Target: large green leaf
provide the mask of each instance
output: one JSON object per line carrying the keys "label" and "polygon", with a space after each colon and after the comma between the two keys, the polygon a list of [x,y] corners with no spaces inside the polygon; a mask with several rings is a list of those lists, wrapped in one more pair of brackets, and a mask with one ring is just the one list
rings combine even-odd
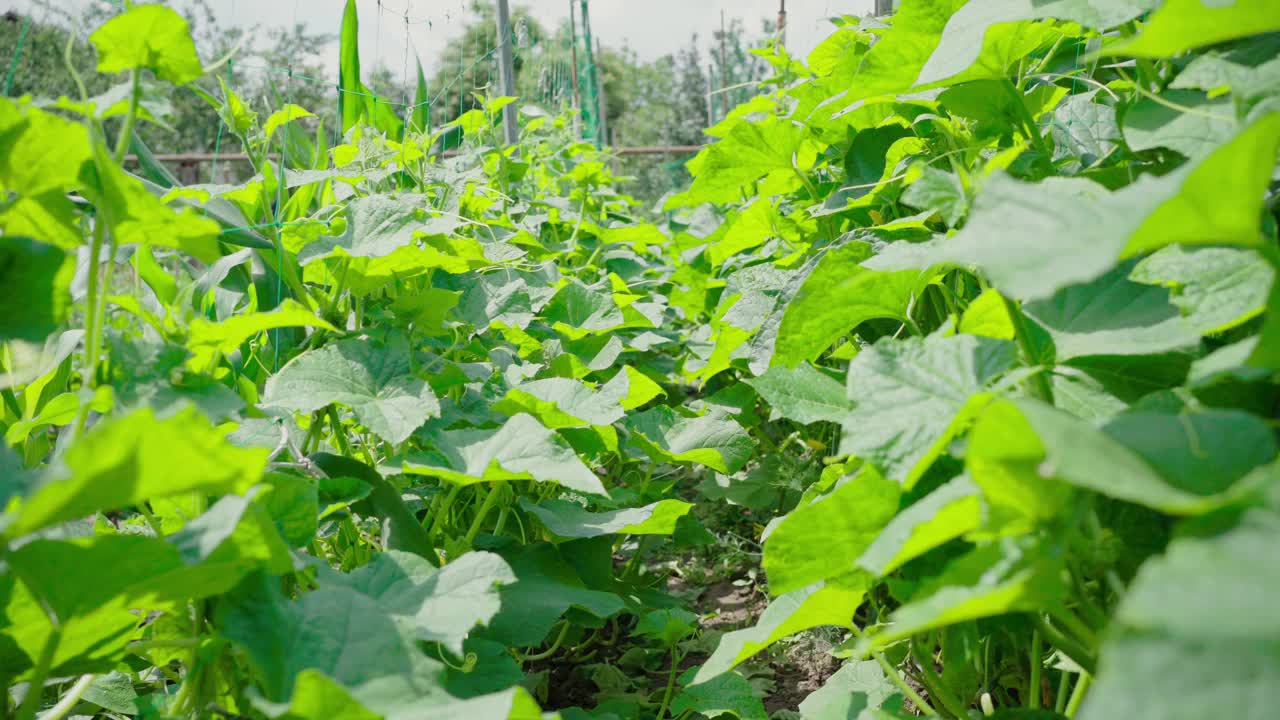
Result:
{"label": "large green leaf", "polygon": [[[1248,489],[1241,479],[1258,465],[1275,456],[1275,443],[1267,441],[1261,420],[1236,411],[1207,411],[1182,415],[1139,413],[1119,416],[1101,429],[1033,399],[1012,401],[1017,412],[1009,413],[1007,404],[994,406],[983,416],[973,434],[1007,439],[1003,442],[984,442],[980,448],[971,448],[968,458],[975,480],[985,488],[989,472],[1011,473],[1040,480],[1047,490],[1057,480],[1172,514],[1200,514],[1214,509],[1231,500],[1233,488]],[[993,464],[991,470],[972,464],[976,462]]]}
{"label": "large green leaf", "polygon": [[447,218],[427,219],[425,215],[426,199],[420,195],[406,194],[395,197],[377,194],[354,199],[346,206],[347,222],[344,235],[334,237],[324,237],[305,246],[299,253],[299,261],[305,264],[334,254],[363,258],[383,258],[412,244],[418,233],[448,234],[457,226],[457,221]]}
{"label": "large green leaf", "polygon": [[161,421],[145,408],[123,417],[104,421],[68,449],[59,463],[47,471],[37,487],[7,517],[6,536],[13,537],[100,511],[125,508],[146,500],[194,492],[213,494],[242,492],[258,480],[265,465],[268,450],[236,448],[224,440],[224,432],[214,429],[195,408],[189,408]]}
{"label": "large green leaf", "polygon": [[493,409],[513,415],[522,412],[534,415],[546,426],[552,429],[611,425],[621,420],[627,411],[643,405],[663,393],[661,387],[631,367],[626,367],[612,379],[595,390],[580,381],[567,378],[551,378],[529,381],[512,388],[504,399],[494,404]]}
{"label": "large green leaf", "polygon": [[1166,554],[1145,564],[1117,609],[1115,623],[1102,647],[1097,682],[1079,713],[1083,720],[1117,720],[1147,714],[1171,720],[1190,720],[1221,713],[1244,720],[1263,720],[1280,699],[1280,629],[1270,603],[1280,584],[1280,566],[1273,550],[1280,537],[1280,513],[1260,507],[1245,514],[1237,526],[1208,537],[1187,537],[1173,541]]}
{"label": "large green leaf", "polygon": [[852,574],[846,577],[816,583],[812,586],[788,592],[773,599],[752,627],[729,632],[722,636],[713,654],[699,669],[692,684],[703,683],[731,670],[735,666],[766,649],[783,638],[817,627],[828,626],[851,628],[854,613],[862,602],[870,580],[863,574]]}
{"label": "large green leaf", "polygon": [[516,575],[517,581],[500,589],[502,608],[481,635],[511,646],[529,646],[541,642],[561,616],[572,608],[583,611],[599,619],[612,617],[626,608],[623,599],[615,594],[587,587],[578,571],[567,562],[556,547],[546,543],[534,543],[504,555]]}
{"label": "large green leaf", "polygon": [[1207,2],[1203,0],[1166,0],[1144,25],[1141,33],[1133,39],[1103,48],[1105,53],[1144,57],[1171,57],[1193,49],[1251,35],[1280,30],[1280,7],[1270,0],[1232,0],[1221,2]]}
{"label": "large green leaf", "polygon": [[862,267],[858,264],[872,255],[870,244],[861,242],[851,242],[824,255],[787,305],[779,328],[772,364],[792,366],[806,360],[813,360],[842,336],[862,323],[874,319],[891,319],[905,322],[913,298],[921,289],[925,279],[920,272],[909,270],[877,272]]}
{"label": "large green leaf", "polygon": [[1016,353],[1012,342],[968,335],[946,336],[937,335],[900,341],[884,340],[858,354],[850,364],[846,392],[854,407],[846,416],[840,452],[857,456],[881,468],[887,477],[912,486],[954,431],[957,419],[1000,375],[1013,366]]}
{"label": "large green leaf", "polygon": [[571,489],[594,495],[607,494],[599,479],[582,461],[564,440],[530,416],[522,413],[511,417],[502,427],[491,430],[454,430],[441,433],[434,438],[435,452],[410,455],[403,462],[403,472],[437,477],[462,485],[493,481],[532,480],[557,483]]}
{"label": "large green leaf", "polygon": [[329,344],[298,356],[268,380],[263,401],[266,406],[283,408],[297,412],[311,413],[335,402],[349,407],[359,421],[380,437],[394,444],[401,443],[428,419],[439,414],[439,404],[430,386],[412,373],[412,361],[407,343],[401,339],[382,346],[369,341],[354,339]]}
{"label": "large green leaf", "polygon": [[36,342],[42,341],[64,321],[71,302],[70,286],[75,270],[75,261],[59,248],[29,238],[6,235],[0,238],[0,284],[5,288],[4,297],[0,301],[0,340],[18,339]]}
{"label": "large green leaf", "polygon": [[979,2],[969,2],[955,12],[948,20],[937,45],[925,66],[921,69],[918,80],[921,85],[947,78],[973,65],[978,59],[984,44],[984,38],[993,26],[1025,20],[1055,19],[1073,22],[1102,31],[1125,22],[1158,5],[1158,0],[988,0]]}
{"label": "large green leaf", "polygon": [[686,686],[672,699],[671,710],[677,716],[694,712],[710,717],[732,716],[741,720],[769,720],[761,699],[746,678],[736,673],[726,673],[699,685],[691,686],[687,684],[694,671],[690,669],[680,677]]}
{"label": "large green leaf", "polygon": [[763,566],[768,576],[770,591],[776,595],[803,589],[820,581],[845,576],[857,570],[857,560],[873,542],[897,512],[901,490],[897,483],[885,479],[869,466],[844,482],[830,493],[796,509],[782,519],[772,530],[765,541]]}
{"label": "large green leaf", "polygon": [[753,388],[783,417],[804,424],[822,421],[841,423],[853,405],[845,397],[844,389],[840,381],[807,363],[803,363],[793,368],[775,366],[763,375],[746,381]]}
{"label": "large green leaf", "polygon": [[1129,277],[1138,282],[1169,287],[1172,291],[1171,301],[1198,331],[1207,334],[1221,333],[1250,320],[1262,313],[1266,306],[1269,289],[1274,281],[1276,271],[1253,250],[1209,247],[1193,248],[1170,246],[1156,252],[1139,262]]}
{"label": "large green leaf", "polygon": [[906,603],[892,613],[887,624],[868,634],[857,646],[862,651],[881,648],[919,633],[966,621],[1018,612],[1042,612],[1056,607],[1065,593],[1060,575],[1063,569],[1061,556],[1024,538],[1020,540],[1003,540],[978,547],[950,563],[942,573],[929,581]]}
{"label": "large green leaf", "polygon": [[786,182],[777,188],[782,192],[798,187],[800,182],[786,176],[809,170],[815,160],[815,151],[805,143],[804,130],[790,121],[772,116],[758,122],[741,121],[722,139],[703,150],[689,165],[695,180],[687,193],[691,202],[707,202],[726,203],[738,200],[742,189],[754,182],[772,176],[783,176]]}
{"label": "large green leaf", "polygon": [[877,662],[868,660],[848,663],[831,676],[822,687],[808,696],[799,705],[800,720],[883,720],[885,716],[874,711],[881,709],[891,712],[902,711],[903,699],[897,687],[886,676],[882,667]]}
{"label": "large green leaf", "polygon": [[97,29],[89,38],[98,51],[98,71],[110,73],[132,70],[150,69],[158,78],[177,84],[187,83],[200,77],[203,71],[187,21],[171,8],[161,5],[139,5],[113,17]]}
{"label": "large green leaf", "polygon": [[319,565],[322,572],[318,579],[322,587],[344,587],[368,596],[405,633],[421,641],[440,643],[455,655],[462,656],[462,641],[476,625],[486,624],[500,609],[499,586],[515,583],[515,575],[505,561],[495,554],[484,552],[468,552],[437,569],[420,556],[394,551],[379,553],[369,564],[345,575]]}
{"label": "large green leaf", "polygon": [[588,538],[611,534],[634,535],[669,535],[674,532],[680,519],[688,514],[693,506],[689,503],[673,499],[663,500],[646,506],[601,512],[589,512],[578,504],[561,500],[549,500],[537,505],[522,497],[520,504],[522,508],[536,516],[554,535],[566,538]]}
{"label": "large green leaf", "polygon": [[1062,288],[1050,298],[1025,304],[1023,308],[1026,315],[1042,326],[1053,340],[1057,361],[1063,362],[1077,357],[1095,355],[1134,355],[1153,354],[1197,345],[1200,334],[1191,322],[1180,314],[1178,308],[1170,302],[1170,293],[1166,288],[1141,284],[1130,279],[1131,264],[1124,264],[1089,282]]}
{"label": "large green leaf", "polygon": [[1066,286],[1093,280],[1109,270],[1122,255],[1134,255],[1176,243],[1258,246],[1261,236],[1258,229],[1263,197],[1280,143],[1280,112],[1262,118],[1198,163],[1191,163],[1160,178],[1143,177],[1115,193],[1083,178],[1051,178],[1035,184],[1018,181],[1000,173],[987,180],[965,228],[939,248],[944,259],[976,265],[1001,289],[1021,299],[1042,299]]}
{"label": "large green leaf", "polygon": [[984,508],[979,497],[979,490],[972,481],[962,476],[950,481],[898,513],[859,557],[857,565],[879,576],[884,576],[911,560],[978,527],[982,520]]}
{"label": "large green leaf", "polygon": [[190,326],[186,345],[192,354],[187,366],[197,370],[206,370],[219,356],[235,352],[241,345],[263,332],[273,329],[289,327],[316,327],[336,332],[332,325],[292,299],[287,299],[273,311],[234,315],[219,323],[211,322],[203,318],[194,318]]}
{"label": "large green leaf", "polygon": [[1143,98],[1128,109],[1124,116],[1123,131],[1125,140],[1131,150],[1142,151],[1158,147],[1170,148],[1190,158],[1200,158],[1233,137],[1238,130],[1232,101],[1227,97],[1208,98],[1202,93],[1185,90],[1170,90],[1154,98]]}
{"label": "large green leaf", "polygon": [[719,410],[700,416],[690,417],[680,414],[666,406],[659,406],[627,418],[625,425],[631,432],[632,439],[655,460],[673,463],[698,463],[725,473],[734,473],[741,469],[754,453],[755,446],[750,437],[738,422]]}

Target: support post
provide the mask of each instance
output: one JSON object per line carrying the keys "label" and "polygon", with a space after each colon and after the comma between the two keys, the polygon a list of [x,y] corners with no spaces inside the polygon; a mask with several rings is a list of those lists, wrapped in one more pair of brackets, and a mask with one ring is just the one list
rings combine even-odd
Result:
{"label": "support post", "polygon": [[579,77],[577,43],[577,30],[576,11],[574,7],[574,0],[568,0],[569,4],[571,24],[572,83],[573,91],[575,135],[581,138],[580,129],[582,100],[579,82]]}
{"label": "support post", "polygon": [[[513,34],[510,27],[510,14],[507,0],[497,0],[497,21],[500,85],[503,96],[512,97],[516,96],[512,44]],[[519,141],[519,134],[516,103],[509,103],[502,109],[505,139],[508,145],[517,145]]]}
{"label": "support post", "polygon": [[875,5],[875,12],[876,16],[881,17],[887,16],[892,14],[894,10],[894,4],[893,0],[876,0]]}
{"label": "support post", "polygon": [[[599,126],[600,130],[601,146],[612,145],[607,115],[608,110],[607,99],[607,90],[603,74],[600,70],[599,62],[595,64]],[[600,40],[597,35],[596,40],[596,58],[603,59],[603,52]]]}
{"label": "support post", "polygon": [[786,0],[780,0],[780,4],[777,21],[777,32],[780,44],[785,45],[785,33],[787,21]]}

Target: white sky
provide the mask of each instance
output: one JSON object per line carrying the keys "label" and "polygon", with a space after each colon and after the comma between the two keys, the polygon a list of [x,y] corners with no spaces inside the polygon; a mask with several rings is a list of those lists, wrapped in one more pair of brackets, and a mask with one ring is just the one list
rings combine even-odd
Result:
{"label": "white sky", "polygon": [[[705,51],[712,32],[719,28],[722,10],[728,19],[741,18],[750,34],[759,31],[761,18],[776,18],[780,0],[590,0],[589,9],[593,33],[607,47],[630,46],[644,61],[681,50],[695,31]],[[407,36],[410,43],[410,69],[415,50],[427,71],[431,73],[440,49],[449,38],[459,36],[470,0],[356,0],[360,15],[362,65],[368,67],[376,56],[394,72],[403,70]],[[223,25],[262,27],[290,25],[296,20],[305,22],[312,30],[337,34],[345,0],[209,0]],[[834,15],[870,13],[875,0],[789,0],[787,43],[794,54],[806,54],[830,32],[831,25],[823,19]],[[553,28],[568,15],[570,0],[510,0],[512,7],[525,6],[542,24]],[[20,12],[31,12],[33,0],[0,0],[0,8],[14,7]],[[52,0],[70,12],[96,0]],[[328,64],[337,69],[336,45],[325,52]],[[411,21],[406,29],[406,11]]]}

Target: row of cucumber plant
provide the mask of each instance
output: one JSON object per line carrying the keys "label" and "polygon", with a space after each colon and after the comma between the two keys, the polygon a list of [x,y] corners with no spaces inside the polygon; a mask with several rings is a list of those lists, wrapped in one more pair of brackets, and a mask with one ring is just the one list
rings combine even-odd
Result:
{"label": "row of cucumber plant", "polygon": [[[1213,712],[1267,718],[1280,665],[1266,597],[1280,582],[1266,557],[1279,529],[1274,431],[1277,328],[1268,312],[1276,264],[1277,10],[1266,0],[1026,4],[1016,1],[907,0],[887,25],[847,19],[805,60],[775,46],[759,51],[777,74],[709,133],[718,140],[689,164],[695,180],[656,224],[623,192],[607,156],[572,136],[572,121],[523,106],[520,145],[496,147],[495,118],[513,98],[492,98],[448,127],[431,130],[371,99],[348,60],[339,143],[297,105],[262,113],[227,87],[207,96],[255,167],[247,183],[180,187],[132,136],[138,122],[164,121],[157,98],[206,74],[181,17],[161,6],[134,6],[93,33],[100,69],[127,79],[102,97],[0,100],[0,246],[8,291],[3,315],[3,640],[4,715],[281,718],[540,718],[543,706],[565,718],[767,717],[747,668],[780,639],[821,626],[845,632],[841,669],[794,711],[801,717],[1200,717]],[[761,517],[762,565],[773,600],[754,625],[715,639],[670,592],[648,558],[723,540],[707,510],[728,502]],[[589,672],[599,690],[590,708],[558,691],[566,669]],[[358,57],[354,3],[348,3],[343,56]],[[458,156],[438,156],[443,134],[464,138]],[[132,149],[143,174],[123,169]]]}

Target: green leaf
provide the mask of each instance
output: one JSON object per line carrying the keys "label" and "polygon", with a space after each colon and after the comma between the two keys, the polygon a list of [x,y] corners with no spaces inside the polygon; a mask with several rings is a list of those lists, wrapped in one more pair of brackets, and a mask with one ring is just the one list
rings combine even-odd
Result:
{"label": "green leaf", "polygon": [[165,420],[158,420],[150,409],[143,409],[123,417],[104,421],[67,449],[61,463],[45,473],[38,487],[8,516],[5,534],[11,538],[100,511],[125,508],[147,500],[194,492],[218,494],[243,492],[260,478],[268,450],[236,448],[225,441],[223,432],[212,428],[198,411],[190,407]]}
{"label": "green leaf", "polygon": [[862,652],[882,648],[919,633],[967,621],[1018,612],[1044,611],[1057,605],[1065,593],[1060,576],[1063,570],[1062,557],[1025,538],[1018,540],[1004,540],[981,546],[950,562],[942,574],[930,580],[907,602],[890,615],[888,623],[867,634],[857,647]]}
{"label": "green leaf", "polygon": [[213,323],[201,317],[194,318],[189,328],[186,346],[193,353],[187,364],[190,369],[201,371],[210,368],[219,356],[234,353],[246,342],[263,332],[273,329],[291,327],[317,327],[333,332],[338,332],[332,325],[292,299],[285,299],[279,307],[269,312],[236,314],[219,323]]}
{"label": "green leaf", "polygon": [[1206,91],[1212,96],[1228,91],[1240,98],[1250,100],[1280,93],[1280,38],[1273,34],[1258,37],[1219,52],[1207,52],[1196,56],[1174,79],[1170,87],[1176,89],[1196,89]]}
{"label": "green leaf", "polygon": [[1275,277],[1275,270],[1253,250],[1208,247],[1188,248],[1169,246],[1156,252],[1139,262],[1130,275],[1131,279],[1138,282],[1167,287],[1173,291],[1171,301],[1198,331],[1205,334],[1217,334],[1234,328],[1260,315],[1266,307],[1268,294]]}
{"label": "green leaf", "polygon": [[1262,116],[1189,170],[1175,172],[1165,177],[1181,177],[1182,181],[1176,193],[1154,211],[1125,245],[1123,253],[1126,257],[1152,251],[1169,244],[1233,245],[1245,247],[1265,248],[1266,244],[1259,230],[1259,218],[1264,206],[1264,196],[1280,150],[1280,112],[1272,112]]}
{"label": "green leaf", "polygon": [[1054,109],[1051,124],[1051,132],[1055,147],[1053,160],[1057,162],[1068,161],[1067,172],[1093,167],[1109,157],[1121,144],[1122,136],[1114,108],[1096,101],[1098,93],[1095,91],[1071,95]]}
{"label": "green leaf", "polygon": [[[1243,413],[1214,411],[1179,415],[1157,414],[1121,415],[1106,426],[1102,430],[1030,398],[1012,402],[1017,414],[994,405],[975,430],[974,435],[990,433],[992,438],[1006,437],[1004,445],[987,444],[992,450],[969,455],[973,458],[996,458],[1000,463],[1031,470],[1044,481],[1056,480],[1171,514],[1185,515],[1206,513],[1232,500],[1232,489],[1244,473],[1276,452],[1274,444],[1264,441],[1259,420]],[[975,480],[985,488],[981,468],[971,468]],[[1029,428],[1035,434],[1014,445],[1009,441],[1014,437],[1027,438]],[[1259,443],[1245,449],[1239,443]],[[1223,459],[1234,452],[1231,463]]]}
{"label": "green leaf", "polygon": [[779,192],[785,192],[800,186],[799,180],[791,177],[795,172],[804,172],[811,168],[816,156],[814,149],[805,141],[804,130],[790,121],[772,115],[758,122],[739,122],[725,137],[703,150],[688,166],[695,179],[686,194],[693,203],[704,202],[727,203],[739,200],[741,191],[750,184],[769,177],[782,177],[785,182],[777,187]]}
{"label": "green leaf", "polygon": [[425,196],[410,194],[394,196],[374,194],[353,199],[346,207],[347,221],[345,233],[340,237],[327,236],[305,246],[298,254],[299,262],[305,264],[333,255],[363,258],[383,258],[412,244],[418,233],[448,234],[457,226],[457,221],[448,218],[424,219],[424,210],[428,205]]}
{"label": "green leaf", "polygon": [[757,391],[773,408],[781,416],[802,424],[809,424],[821,421],[842,422],[852,407],[852,403],[845,399],[843,383],[807,363],[803,363],[793,368],[775,366],[763,375],[745,382]]}
{"label": "green leaf", "polygon": [[1158,147],[1166,147],[1191,158],[1202,157],[1233,137],[1238,130],[1232,101],[1225,97],[1209,99],[1203,93],[1185,90],[1169,90],[1155,98],[1142,98],[1125,113],[1123,129],[1125,141],[1133,151],[1143,151]]}
{"label": "green leaf", "polygon": [[725,473],[735,473],[744,466],[755,450],[755,444],[740,424],[718,409],[702,416],[687,417],[666,406],[659,406],[627,417],[625,425],[631,432],[631,437],[651,457],[660,462],[679,463],[698,463]]}
{"label": "green leaf", "polygon": [[203,70],[186,20],[171,8],[161,5],[141,5],[132,7],[104,23],[88,38],[98,51],[98,72],[113,73],[128,70],[150,69],[158,78],[177,84],[184,84],[203,76]]}
{"label": "green leaf", "polygon": [[506,397],[493,405],[493,410],[513,415],[524,412],[534,415],[547,427],[553,429],[611,425],[623,419],[627,410],[643,405],[664,392],[657,384],[631,367],[626,367],[613,378],[595,391],[580,381],[567,378],[549,378],[521,383],[508,392]]}
{"label": "green leaf", "polygon": [[770,591],[777,595],[805,588],[817,582],[844,576],[856,570],[858,558],[874,541],[897,512],[901,490],[897,483],[885,479],[871,467],[865,467],[856,476],[845,481],[830,493],[794,510],[779,522],[765,540],[763,566],[768,576]]}
{"label": "green leaf", "polygon": [[883,717],[870,711],[882,708],[893,713],[902,712],[904,702],[897,687],[887,678],[879,663],[872,661],[860,661],[846,664],[827,680],[823,686],[809,695],[799,705],[800,720],[876,720]]}
{"label": "green leaf", "polygon": [[118,244],[160,246],[178,249],[205,263],[211,264],[223,257],[219,243],[219,224],[191,206],[176,211],[168,206],[139,179],[116,166],[102,146],[95,146],[96,161],[87,175],[84,192],[97,208],[99,214],[108,224]]}
{"label": "green leaf", "polygon": [[1189,50],[1247,36],[1280,30],[1280,8],[1269,0],[1235,0],[1219,2],[1206,2],[1202,0],[1167,0],[1144,24],[1141,33],[1135,38],[1105,47],[1102,53],[1141,57],[1163,58],[1175,56]]}
{"label": "green leaf", "polygon": [[37,342],[42,341],[63,323],[71,303],[70,284],[75,271],[75,260],[59,248],[29,238],[6,235],[0,238],[0,284],[6,289],[0,304],[0,340],[16,339]]}
{"label": "green leaf", "polygon": [[1197,345],[1200,334],[1170,301],[1169,291],[1162,287],[1141,284],[1128,279],[1133,265],[1126,263],[1089,282],[1062,288],[1050,298],[1025,304],[1022,308],[1026,315],[1041,325],[1052,338],[1058,362],[1089,355],[1136,355],[1153,354]]}
{"label": "green leaf", "polygon": [[534,543],[504,555],[518,579],[516,583],[501,587],[502,609],[493,619],[482,635],[510,646],[529,646],[542,642],[559,618],[572,607],[601,619],[612,617],[627,608],[622,598],[612,593],[588,588],[577,571],[563,557],[557,547],[544,543]]}
{"label": "green leaf", "polygon": [[932,167],[925,167],[918,179],[907,187],[901,198],[901,202],[914,208],[939,214],[947,225],[955,227],[968,211],[969,201],[961,180],[957,175]]}
{"label": "green leaf", "polygon": [[[62,193],[45,196],[56,191],[66,191],[79,187],[82,168],[93,156],[85,126],[33,107],[24,107],[7,98],[0,98],[0,187],[33,198],[44,196],[40,201],[56,207],[52,199],[62,197]],[[83,242],[77,237],[77,245]]]}
{"label": "green leaf", "polygon": [[786,307],[779,329],[772,362],[776,365],[794,366],[805,360],[813,360],[842,336],[862,323],[874,319],[889,319],[905,322],[912,299],[926,280],[919,271],[878,272],[861,267],[859,263],[872,255],[870,245],[862,242],[851,242],[827,253],[817,264]]}
{"label": "green leaf", "polygon": [[1018,298],[1031,300],[1046,298],[1066,286],[1093,280],[1112,268],[1120,257],[1148,252],[1170,244],[1206,244],[1260,247],[1259,222],[1265,192],[1280,144],[1280,113],[1274,113],[1259,120],[1204,159],[1159,178],[1144,177],[1113,193],[1084,178],[1051,178],[1036,184],[1017,181],[1000,172],[987,180],[964,229],[942,245],[932,261],[949,260],[978,266],[998,288]]}
{"label": "green leaf", "polygon": [[412,360],[407,342],[402,339],[394,340],[384,347],[370,341],[354,339],[332,343],[304,353],[291,361],[267,381],[263,402],[267,406],[283,408],[297,412],[310,413],[336,402],[349,407],[359,421],[380,437],[394,444],[400,444],[429,418],[440,415],[439,404],[430,386],[412,373]]}
{"label": "green leaf", "polygon": [[650,611],[644,614],[637,623],[634,631],[636,635],[654,640],[667,647],[671,647],[694,632],[698,624],[698,616],[681,608],[667,608]]}
{"label": "green leaf", "polygon": [[345,575],[325,568],[318,579],[323,587],[344,587],[367,596],[406,634],[420,641],[439,643],[456,655],[461,656],[463,641],[475,626],[487,624],[500,609],[499,586],[515,583],[516,577],[505,561],[495,554],[486,552],[466,552],[438,570],[419,556],[392,550],[377,554],[370,563]]}
{"label": "green leaf", "polygon": [[292,103],[288,103],[271,114],[263,126],[263,136],[269,141],[277,129],[290,122],[309,117],[315,117],[314,113]]}
{"label": "green leaf", "polygon": [[570,281],[553,296],[542,312],[543,317],[554,326],[557,331],[572,339],[580,339],[587,336],[616,328],[624,323],[624,315],[610,293],[592,289],[575,279]]}
{"label": "green leaf", "polygon": [[[406,504],[400,492],[371,467],[350,458],[326,453],[315,453],[309,457],[329,478],[320,480],[319,490],[322,497],[336,492],[344,502],[351,502],[368,496],[371,511],[382,520],[381,539],[385,548],[413,553],[424,558],[433,565],[438,565],[439,559],[431,539],[426,530],[413,512]],[[355,480],[356,486],[342,480]]]}
{"label": "green leaf", "polygon": [[1269,601],[1280,582],[1280,567],[1273,549],[1280,538],[1280,513],[1260,508],[1247,512],[1236,526],[1208,537],[1188,537],[1175,540],[1164,554],[1145,563],[1116,611],[1116,617],[1101,650],[1097,682],[1082,706],[1080,717],[1085,720],[1108,720],[1150,714],[1171,720],[1192,720],[1208,713],[1263,720],[1280,697],[1280,631]]}
{"label": "green leaf", "polygon": [[978,487],[963,475],[948,482],[898,513],[859,557],[858,565],[879,577],[887,575],[911,560],[978,527],[982,521],[984,512]]}
{"label": "green leaf", "polygon": [[[742,720],[769,720],[762,702],[747,679],[736,673],[726,673],[701,684],[692,686],[685,685],[672,701],[670,711],[677,716],[690,712],[697,712],[709,717],[720,717],[724,715],[731,715]],[[681,676],[680,681],[686,684],[696,671],[692,668]]]}
{"label": "green leaf", "polygon": [[1016,354],[1014,345],[1007,341],[965,335],[949,336],[936,335],[925,338],[911,338],[901,341],[884,340],[862,351],[850,362],[846,395],[855,405],[845,418],[840,453],[858,456],[882,469],[886,476],[911,487],[974,408],[969,402],[981,403],[983,394],[996,378],[1013,366]]}
{"label": "green leaf", "polygon": [[411,455],[403,460],[403,472],[438,477],[453,483],[465,485],[486,482],[517,480],[533,480],[557,483],[565,487],[592,495],[607,495],[605,488],[565,441],[527,414],[517,414],[509,419],[501,428],[490,430],[471,429],[447,431],[436,436],[434,442],[437,452]]}
{"label": "green leaf", "polygon": [[249,578],[235,592],[219,599],[217,623],[221,635],[240,647],[248,658],[267,700],[281,702],[297,694],[301,675],[308,670],[324,674],[364,706],[380,714],[389,714],[394,708],[416,702],[422,705],[440,704],[446,698],[437,681],[441,665],[420,652],[413,636],[377,599],[345,584],[325,585],[292,601],[281,593],[278,583],[260,574]]}
{"label": "green leaf", "polygon": [[854,614],[863,601],[870,579],[861,574],[852,574],[831,581],[821,581],[811,586],[785,593],[773,599],[752,627],[729,632],[722,636],[714,652],[698,670],[691,684],[704,683],[729,671],[735,666],[766,649],[783,638],[817,627],[829,626],[851,628]]}
{"label": "green leaf", "polygon": [[689,503],[672,499],[663,500],[646,506],[601,512],[589,512],[576,503],[560,500],[549,500],[537,505],[522,497],[520,503],[522,508],[536,516],[555,535],[565,538],[588,538],[611,534],[630,535],[669,535],[674,532],[678,521],[690,512],[693,506]]}
{"label": "green leaf", "polygon": [[1099,30],[1105,30],[1130,20],[1157,5],[1159,0],[987,0],[983,2],[969,2],[957,10],[947,21],[937,45],[919,75],[918,84],[928,84],[954,75],[976,63],[993,26],[1028,20],[1054,19],[1078,23]]}

